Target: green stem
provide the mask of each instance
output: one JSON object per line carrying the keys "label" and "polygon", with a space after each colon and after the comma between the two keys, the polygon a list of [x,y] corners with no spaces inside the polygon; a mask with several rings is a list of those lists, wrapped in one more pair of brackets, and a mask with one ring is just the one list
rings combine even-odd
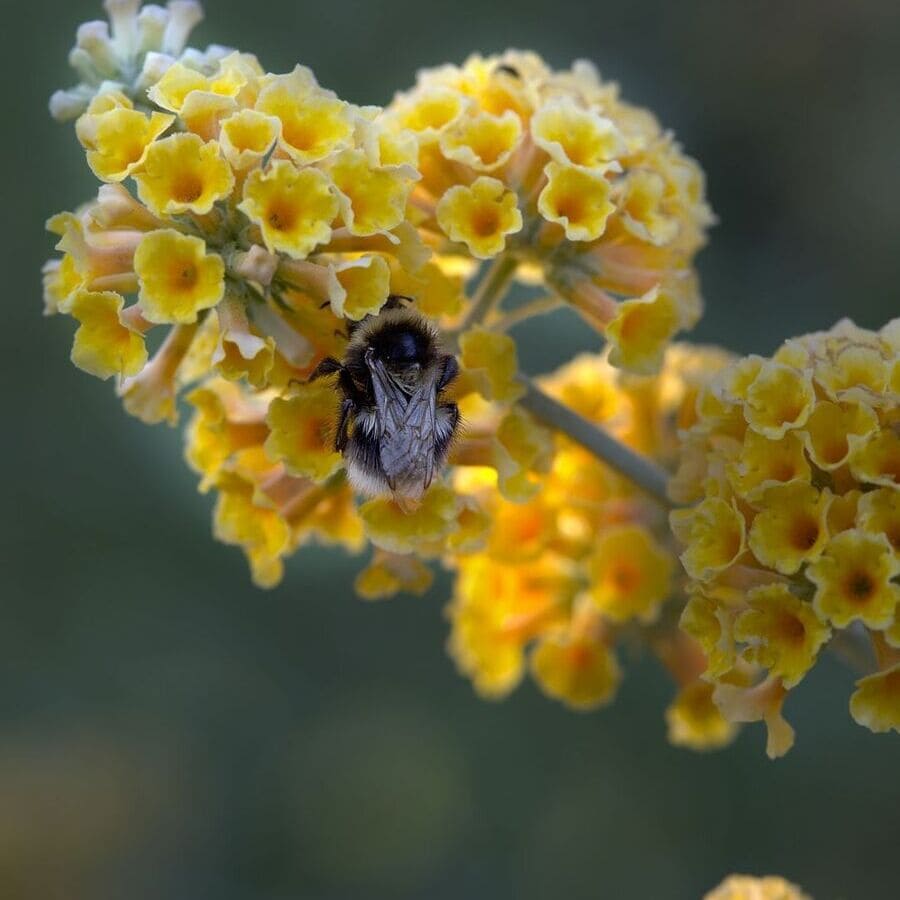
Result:
{"label": "green stem", "polygon": [[518,307],[489,320],[488,325],[492,330],[505,332],[519,324],[533,317],[550,313],[565,305],[565,301],[557,295],[548,295],[525,303]]}
{"label": "green stem", "polygon": [[541,391],[532,381],[522,377],[526,392],[519,404],[546,425],[562,433],[579,444],[630,480],[664,506],[671,506],[666,489],[668,477],[664,470],[648,459],[637,453],[580,415]]}
{"label": "green stem", "polygon": [[505,254],[496,258],[486,270],[475,291],[472,302],[453,334],[457,336],[483,321],[487,315],[505,295],[511,285],[518,263],[514,257]]}

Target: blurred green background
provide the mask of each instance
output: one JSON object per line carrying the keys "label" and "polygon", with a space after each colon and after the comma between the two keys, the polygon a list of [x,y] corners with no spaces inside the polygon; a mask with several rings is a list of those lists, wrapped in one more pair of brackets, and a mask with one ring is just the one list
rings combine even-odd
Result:
{"label": "blurred green background", "polygon": [[[830,662],[816,668],[788,705],[799,739],[790,756],[774,764],[763,756],[763,728],[751,728],[726,752],[702,757],[666,746],[662,715],[671,687],[651,660],[635,660],[614,707],[586,717],[568,713],[526,685],[502,705],[478,701],[444,655],[446,581],[424,598],[366,605],[352,597],[351,581],[361,561],[313,548],[296,555],[280,588],[267,594],[252,589],[241,554],[210,539],[210,499],[196,495],[176,431],[142,426],[122,413],[111,389],[69,366],[70,322],[41,319],[39,268],[52,249],[42,223],[50,213],[85,200],[94,187],[72,133],[45,114],[48,94],[71,81],[65,62],[77,23],[100,14],[99,0],[4,3],[3,238],[4,271],[0,668],[0,896],[17,900],[377,898],[696,898],[729,871],[779,872],[805,885],[819,900],[896,898],[900,794],[897,735],[876,737],[852,724],[846,710],[853,677]],[[222,42],[253,51],[275,72],[306,62],[326,84],[356,102],[385,102],[422,67],[511,46],[535,48],[558,66],[584,55],[622,84],[627,99],[652,107],[707,169],[711,201],[722,219],[700,261],[709,311],[693,338],[769,353],[783,336],[828,326],[845,313],[874,328],[900,312],[900,5],[893,0],[786,0],[478,2],[327,2],[208,0],[208,18],[191,43]],[[563,323],[553,341],[523,335],[526,365],[536,371],[591,345],[591,338]]]}

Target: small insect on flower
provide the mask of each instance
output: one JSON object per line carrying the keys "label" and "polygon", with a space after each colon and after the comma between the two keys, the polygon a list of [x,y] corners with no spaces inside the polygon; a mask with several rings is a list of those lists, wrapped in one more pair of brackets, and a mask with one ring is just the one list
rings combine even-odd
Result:
{"label": "small insect on flower", "polygon": [[378,316],[370,316],[351,326],[350,339],[343,363],[331,357],[323,359],[312,374],[311,379],[336,373],[342,400],[334,447],[344,456],[349,480],[359,492],[372,496],[391,494],[401,507],[408,510],[416,505],[445,461],[460,418],[458,406],[441,395],[458,374],[459,366],[455,356],[442,352],[435,331],[417,311],[403,304],[408,298],[392,295]]}

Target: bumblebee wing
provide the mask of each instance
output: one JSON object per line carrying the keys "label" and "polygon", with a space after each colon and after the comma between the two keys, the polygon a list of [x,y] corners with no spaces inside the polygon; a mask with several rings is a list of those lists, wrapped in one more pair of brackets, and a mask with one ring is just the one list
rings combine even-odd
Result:
{"label": "bumblebee wing", "polygon": [[376,403],[380,460],[389,485],[395,490],[398,483],[411,484],[421,483],[423,491],[430,485],[434,472],[434,455],[436,386],[440,373],[434,368],[425,372],[422,381],[410,396],[395,381],[382,363],[370,353],[365,358],[371,372]]}
{"label": "bumblebee wing", "polygon": [[421,480],[423,491],[429,487],[434,476],[435,420],[438,371],[428,371],[420,386],[410,398],[407,405],[404,426],[405,441],[399,442],[397,464]]}

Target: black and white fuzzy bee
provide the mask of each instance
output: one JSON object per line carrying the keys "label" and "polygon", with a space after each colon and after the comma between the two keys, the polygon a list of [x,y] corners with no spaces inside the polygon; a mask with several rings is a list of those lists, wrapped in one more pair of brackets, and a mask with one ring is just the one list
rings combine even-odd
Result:
{"label": "black and white fuzzy bee", "polygon": [[459,423],[460,414],[456,403],[442,398],[442,393],[458,375],[459,367],[455,356],[441,351],[437,333],[420,313],[402,303],[406,298],[391,295],[381,312],[351,326],[343,363],[331,357],[323,359],[311,375],[312,379],[335,373],[342,399],[334,446],[344,456],[348,478],[355,489],[368,496],[391,495],[404,507],[418,502],[444,464]]}

